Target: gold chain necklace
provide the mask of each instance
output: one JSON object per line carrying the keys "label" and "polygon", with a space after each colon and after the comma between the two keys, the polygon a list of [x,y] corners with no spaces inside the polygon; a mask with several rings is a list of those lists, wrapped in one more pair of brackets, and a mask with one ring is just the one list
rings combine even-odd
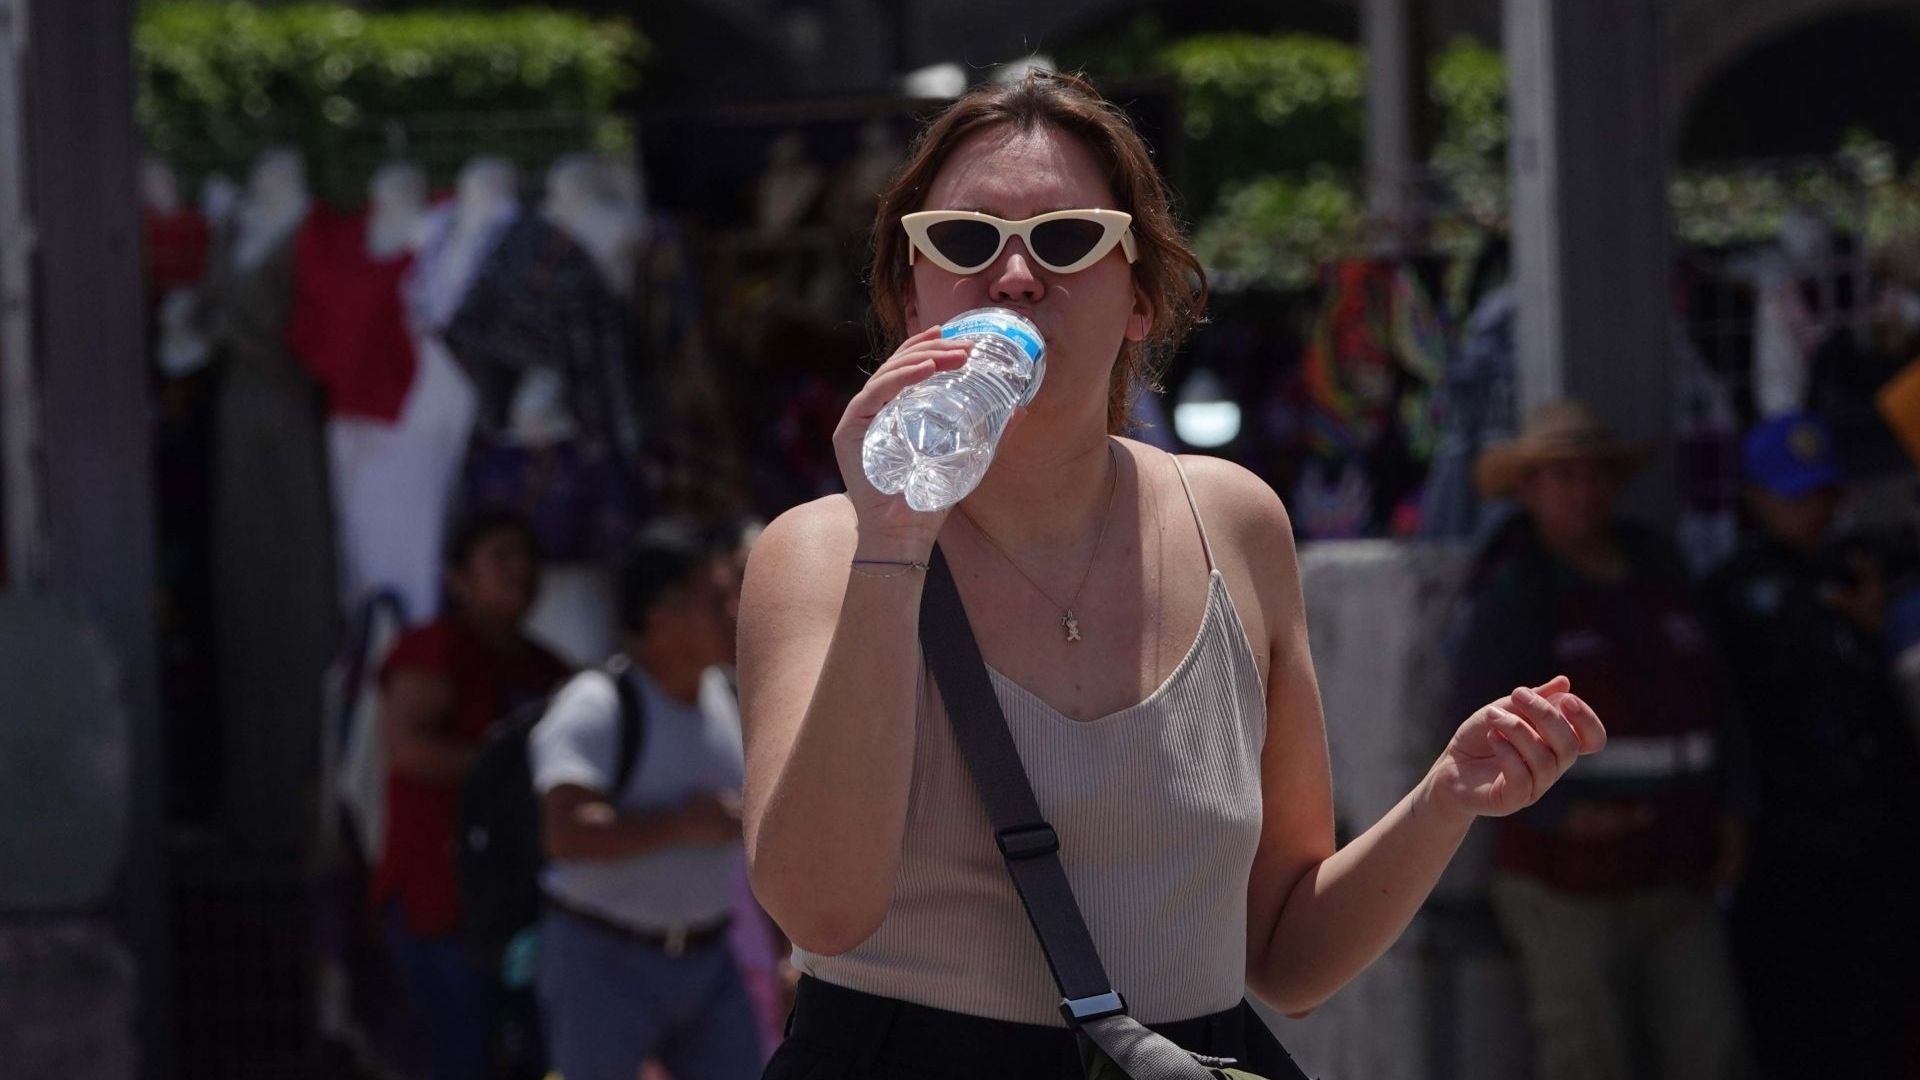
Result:
{"label": "gold chain necklace", "polygon": [[1096,542],[1075,592],[1068,604],[1061,604],[1020,567],[1001,545],[960,506],[954,508],[982,538],[1032,587],[1052,604],[1063,611],[1062,623],[1067,643],[1078,643],[1081,639],[1080,624],[1074,609],[1100,551],[1112,519],[1116,500],[1119,468],[1110,442],[1109,458],[1114,466],[1106,512]]}

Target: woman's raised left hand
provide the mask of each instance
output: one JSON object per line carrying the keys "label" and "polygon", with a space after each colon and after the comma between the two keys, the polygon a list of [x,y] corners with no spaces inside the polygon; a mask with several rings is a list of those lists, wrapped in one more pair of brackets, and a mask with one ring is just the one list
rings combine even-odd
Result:
{"label": "woman's raised left hand", "polygon": [[1572,693],[1567,677],[1559,676],[1538,688],[1522,688],[1478,710],[1460,726],[1427,777],[1430,797],[1441,809],[1476,816],[1506,816],[1534,803],[1583,755],[1599,752],[1608,736],[1599,718],[1586,703]]}

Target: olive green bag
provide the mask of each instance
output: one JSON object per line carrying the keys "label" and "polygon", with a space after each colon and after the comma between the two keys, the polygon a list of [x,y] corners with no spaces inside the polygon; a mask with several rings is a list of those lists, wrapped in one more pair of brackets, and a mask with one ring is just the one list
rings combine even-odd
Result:
{"label": "olive green bag", "polygon": [[[954,735],[995,832],[997,845],[1062,996],[1061,1013],[1078,1037],[1087,1080],[1308,1080],[1274,1042],[1282,1070],[1264,1078],[1231,1067],[1238,1062],[1188,1052],[1129,1016],[1125,1002],[1107,976],[1059,858],[1058,836],[1043,818],[992,686],[963,604],[941,550],[934,547],[920,617],[919,633],[926,659],[947,708]],[[1260,1023],[1249,1013],[1247,1023]]]}

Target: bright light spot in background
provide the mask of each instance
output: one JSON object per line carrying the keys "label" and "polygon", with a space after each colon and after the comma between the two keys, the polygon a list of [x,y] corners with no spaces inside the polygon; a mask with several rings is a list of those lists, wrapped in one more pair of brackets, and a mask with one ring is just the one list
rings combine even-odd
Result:
{"label": "bright light spot in background", "polygon": [[901,78],[902,91],[907,97],[954,99],[966,91],[968,82],[966,70],[956,63],[946,62],[927,66],[907,74]]}
{"label": "bright light spot in background", "polygon": [[1224,384],[1211,370],[1203,368],[1192,373],[1179,390],[1173,412],[1173,426],[1178,437],[1189,446],[1206,449],[1216,448],[1231,443],[1239,434],[1242,422],[1241,409],[1230,397]]}

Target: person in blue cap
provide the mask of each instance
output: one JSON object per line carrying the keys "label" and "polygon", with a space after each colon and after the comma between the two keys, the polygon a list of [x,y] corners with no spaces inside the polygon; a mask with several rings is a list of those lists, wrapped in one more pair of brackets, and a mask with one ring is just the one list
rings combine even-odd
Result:
{"label": "person in blue cap", "polygon": [[1836,545],[1830,539],[1845,478],[1830,431],[1817,419],[1795,413],[1765,421],[1748,432],[1743,449],[1745,503],[1757,531],[1708,581],[1709,611],[1735,679],[1752,756],[1758,806],[1748,875],[1735,900],[1731,926],[1759,1063],[1764,1076],[1903,1076],[1903,1026],[1920,988],[1920,944],[1911,914],[1917,880],[1912,853],[1920,848],[1920,757],[1900,712],[1880,636],[1885,604],[1884,578],[1865,552]]}

